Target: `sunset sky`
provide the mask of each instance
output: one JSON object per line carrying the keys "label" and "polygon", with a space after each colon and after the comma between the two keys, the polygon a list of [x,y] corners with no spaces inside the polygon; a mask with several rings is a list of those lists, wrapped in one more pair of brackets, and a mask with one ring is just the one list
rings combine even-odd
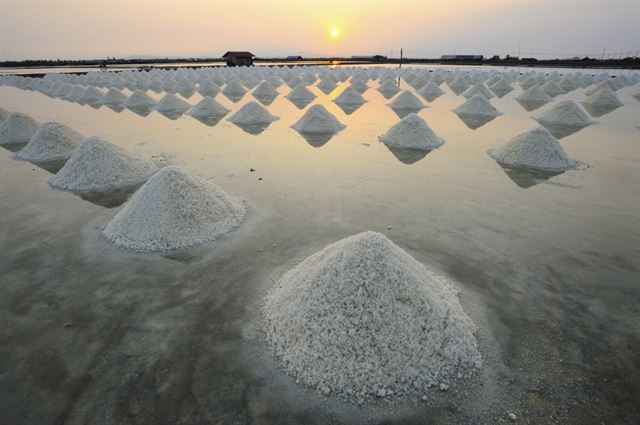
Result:
{"label": "sunset sky", "polygon": [[0,61],[30,58],[100,58],[108,56],[124,57],[141,55],[164,56],[219,56],[227,50],[249,50],[260,57],[289,55],[318,56],[380,54],[398,56],[401,46],[408,57],[438,57],[442,54],[517,54],[519,48],[522,56],[558,57],[606,54],[636,54],[640,48],[640,0],[618,1],[418,1],[233,1],[34,1],[0,0]]}

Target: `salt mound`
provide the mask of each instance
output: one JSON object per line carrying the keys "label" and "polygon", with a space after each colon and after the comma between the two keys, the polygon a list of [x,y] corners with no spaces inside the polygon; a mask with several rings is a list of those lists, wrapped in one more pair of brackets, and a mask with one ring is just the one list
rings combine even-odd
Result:
{"label": "salt mound", "polygon": [[119,90],[115,88],[110,88],[104,96],[102,100],[102,103],[109,106],[116,106],[121,105],[126,102],[127,96]]}
{"label": "salt mound", "polygon": [[418,94],[426,100],[430,102],[434,101],[436,99],[445,93],[438,85],[437,83],[431,81],[418,90]]}
{"label": "salt mound", "polygon": [[47,122],[42,125],[24,148],[15,154],[20,159],[35,162],[42,162],[62,160],[68,159],[80,144],[83,140],[83,136],[74,130],[62,124],[55,122]]}
{"label": "salt mound", "polygon": [[190,110],[187,114],[197,118],[214,118],[223,116],[227,114],[230,110],[221,105],[221,104],[211,97],[204,97],[199,103]]}
{"label": "salt mound", "polygon": [[238,125],[248,125],[267,124],[277,120],[280,118],[271,114],[265,107],[254,101],[252,101],[244,105],[228,119],[231,122]]}
{"label": "salt mound", "polygon": [[138,251],[162,251],[184,249],[203,243],[212,241],[234,229],[240,225],[246,213],[246,209],[243,204],[232,197],[215,184],[174,166],[170,166],[162,169],[155,174],[139,189],[105,228],[104,235],[117,246]]}
{"label": "salt mound", "polygon": [[349,86],[338,96],[334,100],[335,103],[342,106],[355,106],[362,105],[368,101],[356,90],[350,86]]}
{"label": "salt mound", "polygon": [[482,94],[485,98],[490,99],[496,96],[487,88],[485,84],[481,83],[478,83],[465,91],[462,96],[468,99],[477,94]]}
{"label": "salt mound", "polygon": [[456,114],[461,115],[489,117],[495,117],[501,114],[482,94],[476,94],[464,103],[453,110]]}
{"label": "salt mound", "polygon": [[593,123],[585,111],[573,100],[565,100],[559,102],[547,111],[536,120],[543,124],[554,125],[559,125],[577,127],[585,127]]}
{"label": "salt mound", "polygon": [[11,114],[11,112],[5,109],[0,107],[0,124],[7,120]]}
{"label": "salt mound", "polygon": [[257,98],[274,98],[278,96],[278,92],[268,80],[264,80],[253,90],[252,95]]}
{"label": "salt mound", "polygon": [[267,339],[286,371],[304,384],[327,394],[331,392],[362,398],[374,395],[406,394],[411,391],[423,391],[435,384],[448,385],[456,375],[481,366],[482,362],[475,338],[476,326],[464,312],[457,298],[457,291],[442,278],[428,269],[383,235],[375,232],[364,232],[329,245],[284,274],[266,298],[263,309]]}
{"label": "salt mound", "polygon": [[565,92],[555,81],[551,80],[547,81],[547,82],[540,86],[540,89],[550,96],[551,98],[564,94]]}
{"label": "salt mound", "polygon": [[396,82],[392,79],[387,79],[379,86],[378,91],[386,97],[390,97],[394,95],[398,92],[400,91],[400,90]]}
{"label": "salt mound", "polygon": [[350,87],[359,93],[364,93],[368,88],[368,86],[365,81],[362,80],[358,78],[357,78],[351,82]]}
{"label": "salt mound", "polygon": [[124,105],[126,107],[131,109],[146,108],[152,108],[156,104],[155,100],[148,95],[144,92],[140,90],[135,90],[127,100]]}
{"label": "salt mound", "polygon": [[13,112],[0,126],[0,145],[15,145],[28,143],[29,141],[37,131],[40,125],[38,122],[26,114],[18,112]]}
{"label": "salt mound", "polygon": [[387,105],[394,109],[421,109],[427,107],[419,101],[417,97],[410,92],[405,90],[392,101]]}
{"label": "salt mound", "polygon": [[285,96],[292,101],[310,101],[316,98],[315,94],[308,89],[304,84],[297,84],[290,93]]}
{"label": "salt mound", "polygon": [[312,105],[305,113],[292,127],[300,133],[309,134],[333,134],[338,132],[347,127],[341,123],[322,105]]}
{"label": "salt mound", "polygon": [[459,76],[452,82],[448,84],[450,89],[455,93],[458,94],[463,92],[469,88],[469,84],[467,80],[463,76]]}
{"label": "salt mound", "polygon": [[509,83],[509,82],[502,78],[499,78],[496,82],[489,86],[489,88],[492,92],[501,97],[510,92],[514,89],[513,88]]}
{"label": "salt mound", "polygon": [[582,105],[591,108],[609,108],[614,109],[619,107],[623,105],[614,92],[607,88],[603,88],[586,98]]}
{"label": "salt mound", "polygon": [[83,192],[103,192],[136,185],[147,179],[157,168],[155,164],[118,146],[105,141],[97,137],[89,137],[73,153],[67,162],[49,182],[53,187],[65,190]]}
{"label": "salt mound", "polygon": [[204,97],[215,97],[220,91],[219,87],[218,87],[214,81],[210,80],[206,80],[201,83],[200,84],[197,91]]}
{"label": "salt mound", "polygon": [[94,87],[90,86],[84,91],[82,95],[77,98],[77,102],[84,104],[94,104],[98,103],[103,99],[104,93]]}
{"label": "salt mound", "polygon": [[320,81],[320,82],[317,86],[317,88],[321,90],[323,93],[327,94],[336,88],[336,83],[331,79],[327,78]]}
{"label": "salt mound", "polygon": [[633,93],[632,92],[632,97],[639,101],[640,101],[640,90],[637,91]]}
{"label": "salt mound", "polygon": [[399,122],[391,127],[379,140],[390,148],[402,148],[426,150],[432,150],[444,144],[444,141],[438,136],[432,130],[423,119],[413,112],[405,117]]}
{"label": "salt mound", "polygon": [[515,168],[525,168],[534,170],[558,172],[567,170],[575,166],[575,161],[571,160],[555,137],[549,131],[542,127],[538,127],[515,137],[506,144],[499,148],[495,149],[491,149],[487,152],[494,160],[503,165]]}
{"label": "salt mound", "polygon": [[242,96],[246,93],[246,89],[235,79],[231,79],[225,86],[222,91],[223,94],[228,97],[238,97]]}
{"label": "salt mound", "polygon": [[168,94],[159,101],[155,107],[155,110],[162,113],[181,113],[186,111],[190,109],[192,106],[185,101],[177,97],[173,94]]}
{"label": "salt mound", "polygon": [[522,93],[515,98],[518,100],[528,102],[526,101],[542,102],[546,103],[551,102],[552,98],[540,88],[536,86],[533,86]]}

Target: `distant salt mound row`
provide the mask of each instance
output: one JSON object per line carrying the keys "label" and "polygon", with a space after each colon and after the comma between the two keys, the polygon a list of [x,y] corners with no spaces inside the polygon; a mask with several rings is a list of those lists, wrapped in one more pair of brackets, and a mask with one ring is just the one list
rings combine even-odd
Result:
{"label": "distant salt mound row", "polygon": [[400,110],[407,109],[412,110],[425,108],[426,106],[418,100],[418,98],[410,92],[405,90],[392,101],[387,105],[392,108]]}
{"label": "distant salt mound row", "polygon": [[162,113],[182,113],[190,109],[191,105],[185,101],[177,97],[173,94],[166,94],[155,106],[155,110]]}
{"label": "distant salt mound row", "polygon": [[390,148],[416,149],[421,150],[432,150],[444,144],[444,141],[438,136],[433,131],[422,118],[414,113],[410,113],[399,122],[390,128],[379,140]]}
{"label": "distant salt mound row", "polygon": [[0,145],[6,145],[4,146],[26,144],[35,134],[41,124],[26,114],[18,112],[13,112],[0,126]]}
{"label": "distant salt mound row", "polygon": [[189,111],[188,110],[187,114],[197,118],[214,118],[221,117],[227,114],[230,110],[226,108],[214,99],[211,97],[204,97],[200,102]]}
{"label": "distant salt mound row", "polygon": [[482,94],[485,98],[490,99],[496,96],[486,87],[486,85],[482,83],[478,83],[465,91],[462,96],[468,99],[477,94]]}
{"label": "distant salt mound row", "polygon": [[576,164],[567,154],[558,141],[549,131],[542,127],[538,127],[517,136],[503,146],[496,149],[491,149],[487,152],[492,158],[502,165],[514,168],[522,168],[541,171],[560,172],[573,168]]}
{"label": "distant salt mound row", "polygon": [[592,109],[605,108],[609,110],[612,110],[622,106],[623,105],[614,92],[607,88],[603,88],[588,97],[583,101],[583,105],[588,109]]}
{"label": "distant salt mound row", "polygon": [[90,137],[85,140],[73,153],[67,162],[49,182],[54,187],[59,189],[77,192],[105,192],[136,185],[146,180],[157,168],[154,163],[113,144],[96,137]]}
{"label": "distant salt mound row", "polygon": [[481,367],[482,361],[475,337],[477,328],[461,307],[455,289],[441,277],[428,269],[383,235],[375,232],[364,232],[329,245],[284,274],[266,298],[263,309],[267,339],[286,371],[302,383],[326,394],[335,393],[360,399],[372,396],[401,395],[424,391],[435,384],[450,385],[455,377]]}
{"label": "distant salt mound row", "polygon": [[456,114],[465,116],[484,117],[488,118],[491,117],[495,117],[502,114],[481,94],[476,94],[469,99],[464,103],[453,110]]}
{"label": "distant salt mound row", "polygon": [[152,176],[132,197],[106,227],[103,233],[116,246],[142,252],[155,252],[187,249],[214,240],[238,227],[245,217],[246,209],[243,203],[232,197],[215,184],[175,166],[170,166],[162,169]]}
{"label": "distant salt mound row", "polygon": [[130,109],[150,109],[154,107],[156,103],[154,99],[141,90],[135,90],[127,100],[124,105],[126,107]]}
{"label": "distant salt mound row", "polygon": [[338,96],[334,100],[335,103],[341,106],[357,106],[362,105],[368,101],[356,90],[350,86],[349,86]]}
{"label": "distant salt mound row", "polygon": [[316,98],[316,95],[312,92],[303,84],[299,84],[293,88],[290,93],[286,95],[286,98],[292,101],[311,101]]}
{"label": "distant salt mound row", "polygon": [[312,105],[305,113],[292,127],[297,131],[304,134],[335,134],[347,127],[338,121],[336,117],[331,114],[323,105]]}
{"label": "distant salt mound row", "polygon": [[279,117],[271,114],[265,107],[254,101],[252,101],[244,105],[227,120],[237,125],[252,125],[267,124],[279,119]]}
{"label": "distant salt mound row", "polygon": [[16,157],[20,159],[38,163],[41,162],[55,161],[68,159],[81,143],[83,139],[82,135],[65,125],[55,122],[45,122],[40,127],[24,148],[16,153]]}
{"label": "distant salt mound row", "polygon": [[257,98],[274,98],[278,96],[278,92],[274,87],[268,80],[264,80],[253,90],[252,95]]}
{"label": "distant salt mound row", "polygon": [[430,81],[418,90],[418,94],[426,100],[432,102],[439,97],[445,93],[439,86],[436,82]]}
{"label": "distant salt mound row", "polygon": [[124,104],[127,100],[127,96],[119,90],[115,88],[110,88],[104,96],[102,100],[102,104],[109,106],[119,106]]}
{"label": "distant salt mound row", "polygon": [[563,100],[556,104],[542,115],[536,118],[537,121],[544,125],[556,125],[576,127],[585,127],[591,125],[592,121],[588,114],[573,100]]}

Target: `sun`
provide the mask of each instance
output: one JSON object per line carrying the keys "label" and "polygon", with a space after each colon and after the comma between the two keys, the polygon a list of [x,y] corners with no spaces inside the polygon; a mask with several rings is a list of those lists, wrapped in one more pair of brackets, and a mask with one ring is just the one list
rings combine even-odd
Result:
{"label": "sun", "polygon": [[340,33],[339,29],[337,27],[333,27],[330,31],[330,34],[331,38],[336,39],[339,37]]}

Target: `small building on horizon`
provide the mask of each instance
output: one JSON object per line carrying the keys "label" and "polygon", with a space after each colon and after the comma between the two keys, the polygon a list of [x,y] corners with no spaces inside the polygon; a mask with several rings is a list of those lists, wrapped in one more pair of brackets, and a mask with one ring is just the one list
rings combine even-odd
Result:
{"label": "small building on horizon", "polygon": [[303,57],[299,55],[291,55],[293,56],[288,56],[284,59],[288,61],[292,61],[303,60]]}
{"label": "small building on horizon", "polygon": [[250,52],[246,51],[228,51],[221,57],[226,60],[227,66],[252,66],[255,55]]}

